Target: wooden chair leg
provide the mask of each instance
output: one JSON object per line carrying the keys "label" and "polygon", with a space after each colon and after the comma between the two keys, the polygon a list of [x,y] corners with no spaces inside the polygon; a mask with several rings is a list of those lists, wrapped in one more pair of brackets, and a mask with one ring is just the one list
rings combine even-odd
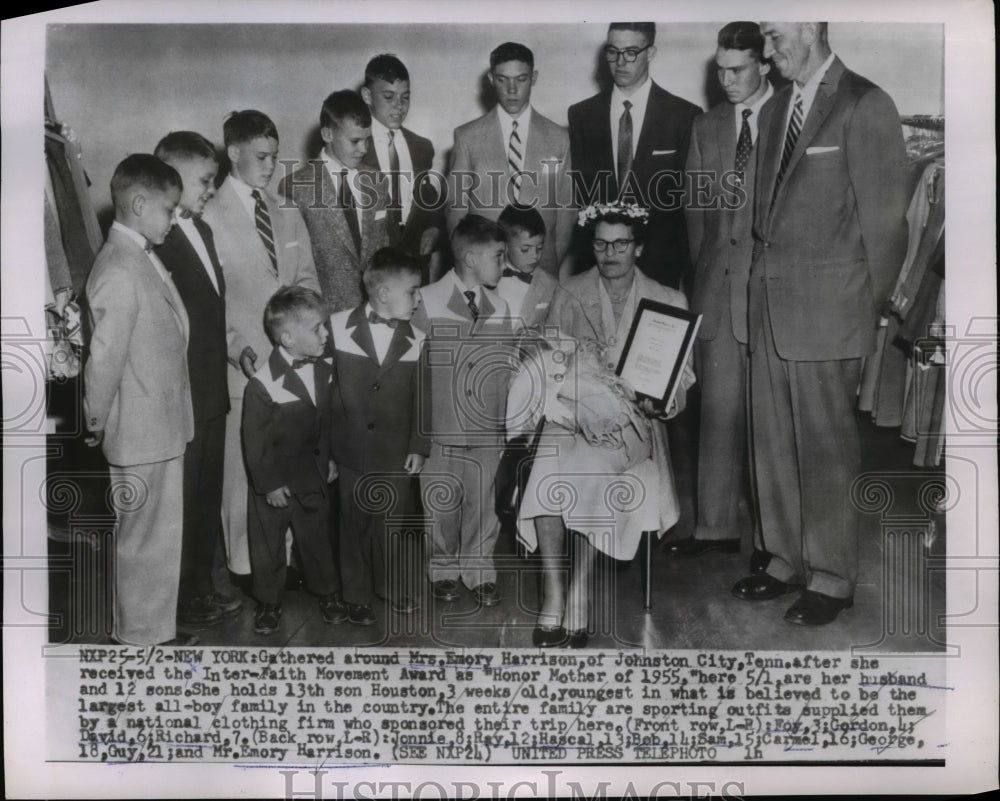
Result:
{"label": "wooden chair leg", "polygon": [[651,564],[652,554],[653,532],[644,532],[645,546],[644,597],[644,608],[647,610],[651,609]]}

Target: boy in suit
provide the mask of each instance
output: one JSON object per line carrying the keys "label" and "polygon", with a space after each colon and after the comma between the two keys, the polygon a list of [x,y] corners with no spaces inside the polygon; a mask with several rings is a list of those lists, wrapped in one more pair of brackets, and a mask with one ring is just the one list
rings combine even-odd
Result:
{"label": "boy in suit", "polygon": [[387,175],[389,188],[386,222],[389,243],[420,257],[426,275],[428,259],[437,246],[443,224],[441,188],[432,181],[430,176],[434,155],[432,142],[403,126],[410,106],[410,78],[407,68],[394,54],[381,54],[371,59],[366,67],[361,96],[372,112],[371,143],[362,163]]}
{"label": "boy in suit", "polygon": [[350,90],[332,92],[324,101],[320,113],[320,128],[324,146],[319,158],[312,160],[281,181],[278,190],[299,208],[309,230],[322,295],[332,312],[356,307],[362,301],[361,276],[375,251],[389,244],[386,226],[386,184],[378,170],[362,164],[371,134],[371,113],[359,94]]}
{"label": "boy in suit", "polygon": [[[458,580],[471,589],[480,605],[491,606],[500,603],[492,557],[499,531],[493,488],[502,445],[508,378],[513,369],[512,336],[508,305],[492,288],[500,279],[505,250],[504,231],[493,221],[470,214],[456,226],[451,239],[455,266],[438,281],[420,290],[423,303],[415,318],[417,327],[427,333],[422,410],[422,430],[431,434],[430,454],[421,477],[422,492],[431,518],[431,553],[429,573],[435,598],[448,603],[458,598]],[[443,482],[460,503],[436,510],[434,499],[441,494]]]}
{"label": "boy in suit", "polygon": [[[394,247],[378,250],[363,276],[368,301],[354,309],[334,313],[330,320],[336,377],[333,398],[334,459],[339,471],[340,509],[340,551],[345,600],[349,608],[349,622],[358,625],[374,625],[373,596],[389,599],[393,610],[405,615],[420,609],[416,601],[405,592],[403,582],[408,580],[386,528],[386,513],[404,513],[412,508],[412,476],[421,472],[430,444],[420,431],[418,365],[425,334],[411,326],[410,320],[420,302],[421,268],[415,257]],[[360,481],[376,477],[392,486],[393,509],[374,511],[359,503],[356,491]]]}
{"label": "boy in suit", "polygon": [[545,321],[558,281],[543,270],[538,270],[545,241],[545,227],[543,219],[536,209],[524,206],[510,205],[501,212],[498,223],[506,235],[506,256],[501,278],[496,288],[499,295],[506,301],[511,312],[513,329],[517,333],[527,328],[537,328]]}
{"label": "boy in suit", "polygon": [[248,535],[253,573],[253,592],[259,604],[254,621],[254,632],[265,635],[277,630],[287,569],[285,535],[291,525],[308,589],[320,597],[319,608],[326,624],[344,622],[348,612],[340,599],[338,578],[328,531],[329,503],[327,485],[337,477],[330,451],[330,401],[332,366],[322,355],[328,338],[323,300],[312,290],[301,286],[283,287],[269,300],[264,311],[264,326],[274,346],[269,358],[248,383],[243,402],[242,440],[251,488],[248,504]]}
{"label": "boy in suit", "polygon": [[183,455],[194,430],[186,357],[189,324],[184,304],[165,268],[151,248],[163,242],[173,223],[173,213],[181,195],[181,178],[174,169],[150,154],[133,154],[118,164],[110,185],[116,218],[86,284],[93,331],[84,373],[87,446],[102,445],[109,467],[118,521],[115,534],[113,638],[120,643],[143,646],[158,644],[187,645],[198,642],[192,635],[177,636],[176,619],[182,536],[181,522]]}
{"label": "boy in suit", "polygon": [[262,322],[266,302],[282,286],[299,285],[318,290],[308,231],[297,209],[284,207],[266,190],[277,164],[278,133],[272,121],[259,110],[235,111],[223,124],[224,141],[232,171],[205,207],[204,218],[213,231],[225,281],[228,352],[228,387],[231,410],[226,425],[222,511],[229,568],[236,574],[250,574],[250,562],[247,541],[247,481],[240,441],[240,421],[244,388],[270,346]]}
{"label": "boy in suit", "polygon": [[170,133],[157,144],[155,155],[178,171],[183,183],[180,201],[174,213],[175,224],[156,251],[173,280],[188,313],[190,332],[187,355],[194,419],[195,433],[184,454],[184,510],[178,624],[190,627],[206,627],[220,622],[223,615],[237,612],[243,604],[235,596],[225,571],[224,539],[221,520],[221,498],[226,415],[228,411],[225,284],[210,227],[200,219],[206,202],[214,193],[214,181],[219,167],[214,146],[205,137],[190,130]]}

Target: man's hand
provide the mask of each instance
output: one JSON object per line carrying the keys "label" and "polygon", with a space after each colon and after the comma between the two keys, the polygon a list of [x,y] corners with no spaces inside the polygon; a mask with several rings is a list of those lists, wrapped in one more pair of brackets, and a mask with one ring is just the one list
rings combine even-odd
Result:
{"label": "man's hand", "polygon": [[91,432],[91,436],[85,438],[84,442],[86,446],[92,448],[101,445],[104,437],[104,430],[102,429]]}
{"label": "man's hand", "polygon": [[287,486],[283,486],[266,494],[266,501],[270,506],[278,508],[286,508],[288,504],[287,500],[291,494]]}
{"label": "man's hand", "polygon": [[639,409],[648,417],[662,419],[669,419],[677,415],[680,410],[676,398],[672,400],[669,408],[664,408],[661,404],[655,403],[650,398],[642,398],[639,404]]}
{"label": "man's hand", "polygon": [[404,470],[410,474],[418,474],[423,468],[425,461],[425,456],[415,453],[411,453],[407,455],[404,465]]}
{"label": "man's hand", "polygon": [[433,227],[424,230],[421,236],[419,248],[419,254],[422,256],[428,256],[436,249],[440,234],[439,229]]}
{"label": "man's hand", "polygon": [[242,351],[239,358],[239,365],[244,374],[247,378],[251,378],[257,370],[256,362],[258,357],[252,347],[248,345]]}
{"label": "man's hand", "polygon": [[337,479],[339,475],[338,469],[334,461],[330,459],[328,467],[328,472],[327,483],[331,483]]}

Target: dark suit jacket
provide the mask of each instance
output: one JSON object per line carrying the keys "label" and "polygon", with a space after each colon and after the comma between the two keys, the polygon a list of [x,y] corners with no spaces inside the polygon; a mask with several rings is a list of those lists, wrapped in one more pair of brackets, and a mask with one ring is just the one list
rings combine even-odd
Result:
{"label": "dark suit jacket", "polygon": [[279,191],[299,208],[308,230],[321,292],[332,311],[352,308],[362,301],[361,275],[376,250],[389,244],[386,228],[386,189],[383,178],[376,170],[363,166],[358,169],[361,194],[367,195],[371,202],[365,202],[362,209],[361,252],[358,252],[343,209],[339,205],[336,187],[322,160],[315,158],[284,178],[279,185]]}
{"label": "dark suit jacket", "polygon": [[751,279],[751,303],[756,282],[762,282],[777,352],[784,359],[805,361],[856,358],[875,351],[877,307],[890,296],[905,254],[907,193],[905,148],[898,114],[891,98],[870,81],[846,69],[838,57],[823,77],[777,192],[775,186],[785,135],[785,124],[792,93],[790,86],[775,95],[761,110],[754,221],[755,248]]}
{"label": "dark suit jacket", "polygon": [[303,382],[275,348],[268,360],[249,381],[244,394],[241,430],[244,455],[250,485],[255,493],[265,494],[286,485],[292,493],[326,492],[329,463],[331,456],[331,407],[330,402],[332,366],[328,359],[319,359],[314,366],[316,403],[314,404]]}
{"label": "dark suit jacket", "polygon": [[419,364],[425,335],[405,321],[398,322],[383,363],[378,363],[369,323],[363,304],[354,309],[335,313],[330,320],[334,356],[335,382],[333,394],[333,453],[335,463],[363,473],[378,471],[401,471],[408,453],[429,454],[429,440],[420,433]]}
{"label": "dark suit jacket", "polygon": [[[420,238],[426,229],[434,227],[443,227],[443,199],[440,194],[444,183],[431,181],[430,174],[435,150],[431,141],[405,128],[400,128],[408,147],[413,167],[411,182],[413,201],[407,218],[396,231],[387,228],[388,241],[392,246],[401,248],[415,255],[419,255]],[[385,173],[389,165],[380,165],[375,148],[370,145],[362,162],[366,167]]]}
{"label": "dark suit jacket", "polygon": [[187,354],[194,418],[197,423],[227,413],[230,407],[227,380],[227,336],[225,306],[225,283],[215,247],[212,229],[198,217],[193,222],[204,241],[218,287],[217,292],[187,234],[178,226],[174,226],[156,252],[169,272],[186,308],[189,320],[190,333]]}
{"label": "dark suit jacket", "polygon": [[[684,192],[684,169],[692,121],[702,111],[699,107],[664,90],[653,82],[632,166],[634,181],[619,188],[616,173],[616,156],[612,151],[610,110],[611,92],[606,91],[571,106],[568,110],[570,144],[577,189],[577,201],[581,208],[596,201],[605,202],[616,199],[623,190],[626,198],[651,209],[645,245],[639,264],[649,276],[676,288],[681,278],[690,274],[690,261],[683,210]],[[580,237],[582,250],[578,251],[586,266],[594,262],[586,237]]]}
{"label": "dark suit jacket", "polygon": [[[733,104],[723,102],[695,119],[685,169],[691,183],[685,213],[692,262],[694,266],[691,309],[703,316],[698,333],[698,339],[714,340],[721,325],[729,325],[738,342],[747,343],[747,287],[753,248],[752,234],[753,192],[756,159],[751,155],[741,184],[733,175],[738,137]],[[695,178],[694,173],[701,173],[704,177]]]}

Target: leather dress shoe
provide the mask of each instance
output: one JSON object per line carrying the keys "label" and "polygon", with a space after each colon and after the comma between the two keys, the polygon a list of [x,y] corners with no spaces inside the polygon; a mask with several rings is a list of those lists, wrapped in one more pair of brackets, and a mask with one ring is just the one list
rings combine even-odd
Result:
{"label": "leather dress shoe", "polygon": [[180,606],[177,615],[177,625],[197,630],[210,627],[220,623],[223,617],[223,612],[221,608],[213,604],[210,596],[196,596]]}
{"label": "leather dress shoe", "polygon": [[434,597],[438,600],[448,603],[452,602],[458,599],[459,595],[457,581],[450,579],[433,582],[432,588]]}
{"label": "leather dress shoe", "polygon": [[497,591],[495,583],[491,582],[485,582],[473,588],[473,593],[478,603],[484,607],[490,607],[498,605],[501,599]]}
{"label": "leather dress shoe", "polygon": [[420,604],[416,599],[410,596],[401,596],[390,600],[390,606],[392,611],[398,614],[405,615],[411,614],[420,610]]}
{"label": "leather dress shoe", "polygon": [[750,571],[754,574],[761,574],[765,573],[771,559],[771,554],[765,551],[759,550],[755,548],[750,560]]}
{"label": "leather dress shoe", "polygon": [[548,626],[536,625],[532,633],[532,642],[535,647],[545,648],[562,647],[568,641],[569,635],[565,628],[560,625],[554,626]]}
{"label": "leather dress shoe", "polygon": [[741,578],[732,589],[732,594],[738,599],[750,601],[770,600],[801,589],[801,585],[787,584],[765,573]]}
{"label": "leather dress shoe", "polygon": [[238,597],[232,596],[216,591],[210,597],[211,603],[220,609],[224,615],[229,615],[237,613],[242,609],[243,603]]}
{"label": "leather dress shoe", "polygon": [[376,624],[376,619],[370,604],[350,604],[347,620],[352,624],[362,626],[370,626]]}
{"label": "leather dress shoe", "polygon": [[737,538],[717,540],[700,540],[692,537],[684,539],[668,544],[665,549],[668,556],[674,558],[695,558],[711,552],[732,553],[738,553],[740,549],[740,540]]}
{"label": "leather dress shoe", "polygon": [[806,590],[794,604],[787,611],[784,618],[787,622],[799,625],[812,626],[826,625],[836,619],[841,610],[851,608],[853,604],[853,597],[839,598],[830,596],[814,591]]}
{"label": "leather dress shoe", "polygon": [[334,593],[321,597],[319,601],[319,606],[324,622],[330,624],[337,624],[342,623],[348,619],[348,606],[344,603],[340,593]]}
{"label": "leather dress shoe", "polygon": [[269,634],[277,630],[281,615],[282,609],[280,604],[263,603],[256,609],[253,626],[254,632],[258,634]]}
{"label": "leather dress shoe", "polygon": [[178,632],[176,636],[170,640],[158,644],[159,646],[180,647],[188,647],[196,645],[199,643],[199,638],[194,634]]}
{"label": "leather dress shoe", "polygon": [[589,639],[589,634],[586,628],[574,631],[568,632],[568,636],[566,646],[572,649],[581,649],[586,647]]}

